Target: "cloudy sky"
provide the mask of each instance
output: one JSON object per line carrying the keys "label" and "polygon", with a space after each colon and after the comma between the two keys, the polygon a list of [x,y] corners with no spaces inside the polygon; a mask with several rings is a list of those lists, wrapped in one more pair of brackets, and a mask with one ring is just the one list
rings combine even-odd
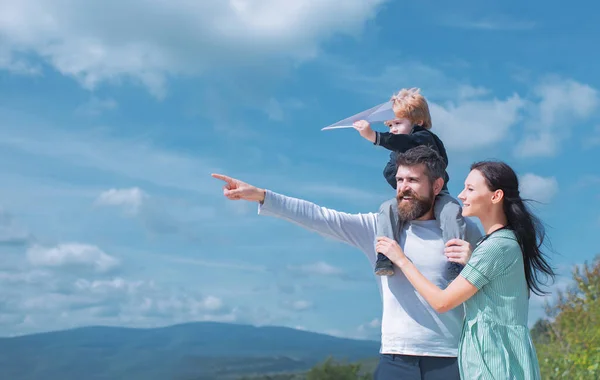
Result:
{"label": "cloudy sky", "polygon": [[[541,1],[485,4],[479,1],[438,2],[428,1],[251,0],[157,1],[0,0],[0,321],[0,335],[4,336],[88,325],[156,326],[202,320],[281,325],[352,337],[377,338],[381,305],[371,269],[361,252],[276,219],[256,216],[256,205],[226,201],[210,172],[222,172],[273,190],[348,212],[371,212],[394,192],[380,175],[389,153],[366,142],[353,130],[321,132],[320,128],[381,102],[402,87],[420,87],[431,102],[434,129],[444,141],[450,154],[450,191],[457,195],[472,161],[493,158],[508,161],[520,174],[524,194],[541,202],[534,207],[546,223],[553,250],[551,260],[560,273],[559,284],[567,283],[570,266],[591,259],[598,251],[595,237],[600,229],[600,129],[598,52],[594,50],[600,30],[592,10],[581,12],[576,0],[569,8]],[[540,316],[542,299],[532,300],[532,320]]]}

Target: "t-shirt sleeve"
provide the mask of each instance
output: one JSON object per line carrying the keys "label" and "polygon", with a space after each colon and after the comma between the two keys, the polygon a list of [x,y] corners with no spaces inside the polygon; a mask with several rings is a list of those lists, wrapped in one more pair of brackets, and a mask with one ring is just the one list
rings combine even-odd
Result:
{"label": "t-shirt sleeve", "polygon": [[466,279],[479,289],[496,278],[517,262],[520,249],[513,248],[508,245],[500,243],[503,239],[495,238],[484,242],[478,247],[474,251],[471,258],[461,272],[460,275]]}

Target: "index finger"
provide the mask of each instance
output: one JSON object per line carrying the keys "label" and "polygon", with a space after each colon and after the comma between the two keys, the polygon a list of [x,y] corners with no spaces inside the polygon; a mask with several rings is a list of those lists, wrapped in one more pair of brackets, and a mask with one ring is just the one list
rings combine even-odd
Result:
{"label": "index finger", "polygon": [[228,183],[229,184],[234,184],[234,179],[225,175],[213,173],[213,174],[210,175],[214,178],[222,180]]}

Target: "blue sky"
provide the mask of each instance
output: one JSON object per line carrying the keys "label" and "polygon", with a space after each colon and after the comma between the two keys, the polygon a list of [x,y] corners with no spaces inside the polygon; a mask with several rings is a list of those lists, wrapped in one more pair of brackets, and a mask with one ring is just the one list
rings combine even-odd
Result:
{"label": "blue sky", "polygon": [[[598,251],[595,237],[600,226],[600,176],[596,165],[600,158],[600,72],[595,68],[600,54],[594,49],[600,30],[589,2],[585,11],[546,2],[474,2],[309,1],[239,0],[206,2],[130,0],[117,2],[41,1],[16,2],[0,0],[0,253],[0,334],[4,336],[88,325],[159,326],[180,322],[206,320],[282,325],[345,336],[377,339],[381,306],[371,269],[361,252],[279,220],[257,216],[255,204],[227,202],[211,172],[221,172],[269,189],[347,212],[372,212],[394,192],[380,175],[389,153],[368,143],[352,130],[321,132],[320,128],[384,101],[402,87],[420,87],[430,101],[434,131],[444,140],[450,156],[450,192],[457,195],[472,161],[493,158],[508,161],[521,175],[523,193],[544,203],[535,208],[547,225],[554,252],[550,258],[561,274],[557,286],[567,284],[570,266],[592,259]],[[541,314],[542,299],[532,299],[532,321]]]}

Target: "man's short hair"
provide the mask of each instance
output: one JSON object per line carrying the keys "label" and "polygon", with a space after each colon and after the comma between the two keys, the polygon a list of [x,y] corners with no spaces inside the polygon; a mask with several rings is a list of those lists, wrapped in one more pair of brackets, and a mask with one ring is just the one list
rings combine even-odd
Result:
{"label": "man's short hair", "polygon": [[432,183],[439,178],[444,178],[445,174],[446,165],[443,159],[439,153],[433,149],[425,145],[421,145],[410,149],[402,153],[398,153],[396,161],[396,166],[397,168],[401,166],[410,167],[422,164],[425,166],[427,175],[431,183]]}

